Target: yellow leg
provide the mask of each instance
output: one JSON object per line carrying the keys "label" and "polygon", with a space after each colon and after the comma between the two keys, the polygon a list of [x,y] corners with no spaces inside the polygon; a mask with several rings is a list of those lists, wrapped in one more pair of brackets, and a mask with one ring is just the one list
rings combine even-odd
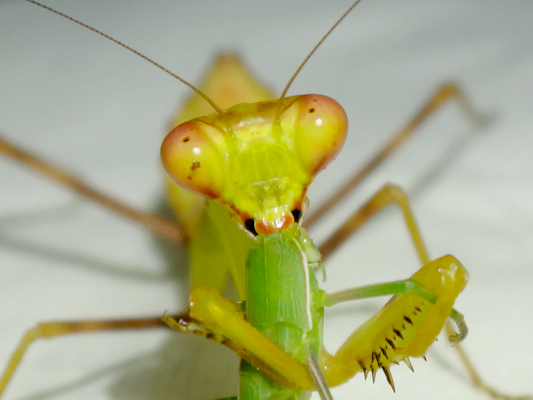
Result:
{"label": "yellow leg", "polygon": [[[366,203],[355,213],[332,235],[321,245],[319,249],[325,259],[335,251],[343,242],[380,211],[392,204],[398,205],[402,211],[404,218],[406,222],[409,234],[412,239],[422,265],[426,265],[429,261],[428,253],[427,252],[410,206],[408,197],[402,189],[395,185],[387,184],[381,189]],[[492,397],[498,399],[516,400],[533,399],[533,396],[528,395],[524,396],[512,396],[503,394],[494,389],[480,378],[471,361],[460,344],[455,344],[455,348],[469,375],[472,384]],[[454,331],[448,320],[445,325],[447,331]]]}
{"label": "yellow leg", "polygon": [[61,321],[40,323],[25,333],[7,364],[0,380],[0,397],[11,379],[28,347],[33,342],[38,339],[47,339],[79,333],[97,332],[119,330],[134,330],[166,327],[165,323],[159,318],[147,318],[116,320],[61,322]]}
{"label": "yellow leg", "polygon": [[[361,370],[366,374],[371,371],[374,379],[377,369],[382,369],[394,391],[394,383],[389,369],[391,365],[404,361],[409,364],[408,357],[423,357],[429,347],[435,340],[452,311],[453,303],[466,284],[468,277],[466,269],[452,256],[445,256],[426,265],[417,272],[407,281],[396,282],[357,289],[350,293],[356,297],[385,294],[384,289],[397,294],[375,315],[353,333],[333,356],[324,351],[320,356],[325,378],[328,384],[334,386],[342,383]],[[345,297],[350,291],[344,291],[340,293],[328,296],[328,300]]]}
{"label": "yellow leg", "polygon": [[[314,390],[315,385],[307,366],[296,360],[276,344],[267,339],[262,333],[245,321],[243,314],[238,309],[238,305],[233,301],[223,298],[215,289],[198,287],[192,290],[190,297],[190,318],[183,318],[179,320],[165,315],[163,319],[171,328],[188,333],[193,333],[224,344],[242,358],[261,371],[264,375],[289,388],[297,390],[301,389]],[[199,325],[198,323],[204,324],[205,328]]]}

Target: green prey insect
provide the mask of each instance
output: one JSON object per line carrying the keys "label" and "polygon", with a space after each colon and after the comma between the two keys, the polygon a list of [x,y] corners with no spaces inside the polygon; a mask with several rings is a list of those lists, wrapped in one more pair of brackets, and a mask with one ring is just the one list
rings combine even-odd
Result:
{"label": "green prey insect", "polygon": [[[253,342],[262,347],[269,344],[262,335],[257,336],[254,330],[248,331],[249,325],[245,323],[242,331],[236,333],[229,329],[239,325],[243,318],[241,313],[235,310],[234,304],[218,297],[212,290],[194,289],[191,300],[194,305],[190,316],[206,325],[210,331],[192,329],[181,325],[181,329],[189,330],[206,335],[213,335],[219,341],[231,340],[233,348],[246,359],[258,366],[260,373],[255,369],[245,365],[243,376],[251,375],[248,379],[254,382],[261,381],[261,385],[283,396],[306,396],[305,390],[319,387],[320,375],[324,375],[326,385],[321,390],[322,396],[327,397],[327,385],[336,385],[358,371],[375,373],[380,367],[392,384],[389,368],[390,364],[384,361],[383,357],[392,363],[423,355],[451,311],[451,305],[467,276],[456,260],[446,257],[428,265],[407,281],[351,290],[344,295],[325,295],[318,288],[311,270],[320,265],[320,259],[302,227],[297,224],[301,221],[305,206],[305,190],[313,176],[320,169],[334,156],[335,152],[317,156],[311,152],[302,151],[304,163],[309,170],[302,175],[302,189],[295,197],[299,200],[281,212],[279,219],[269,217],[257,218],[256,213],[236,206],[239,201],[227,199],[221,195],[217,197],[227,204],[231,204],[233,213],[258,241],[248,258],[250,267],[259,272],[244,274],[248,277],[256,277],[261,283],[271,282],[273,286],[265,297],[255,285],[248,288],[239,284],[238,276],[234,276],[239,290],[245,293],[247,318],[251,325],[269,325],[262,316],[255,321],[252,316],[263,310],[263,306],[253,305],[254,298],[251,294],[259,293],[259,300],[280,298],[280,304],[285,306],[294,300],[302,309],[292,314],[286,314],[289,319],[296,320],[296,333],[285,333],[270,327],[265,328],[271,338],[289,336],[288,348],[274,357],[270,353],[262,357],[260,349],[254,349]],[[321,351],[321,306],[332,305],[339,300],[398,293],[398,297],[379,314],[354,333],[333,359]],[[179,131],[177,140],[173,137],[169,138],[171,150],[163,152],[171,175],[181,176],[174,171],[174,166],[196,174],[206,168],[207,163],[217,159],[213,149],[206,150],[211,155],[205,160],[194,159],[183,162],[181,156],[175,165],[171,159],[175,157],[172,142],[176,140],[186,144]],[[275,121],[274,125],[284,126],[284,117],[291,114],[295,103],[311,100],[319,102],[321,106],[330,100],[313,96],[301,98],[288,98],[283,101],[270,103],[272,108],[280,114],[265,119]],[[214,168],[215,175],[209,174],[207,186],[201,178],[192,186],[192,175],[187,175],[185,179],[175,178],[188,187],[215,197],[217,185],[211,179],[226,168]],[[239,108],[235,108],[216,117],[200,119],[201,123],[209,125],[216,131],[229,135],[228,125],[237,125],[227,117]],[[456,288],[440,293],[438,289],[432,289],[432,280],[443,281],[435,270],[447,271],[445,275],[454,276],[453,271],[459,271],[460,278]],[[401,336],[395,338],[384,335],[382,340],[384,348],[377,348],[372,341],[384,330],[392,330],[392,335],[397,334],[394,327],[396,323],[405,325],[407,332],[398,330]],[[272,247],[284,249],[283,262],[278,269],[268,268],[261,262],[256,261],[280,257],[271,251]],[[404,307],[415,298],[422,303],[414,308],[415,316],[426,321],[415,325],[414,318],[404,315],[414,309]],[[223,320],[210,316],[210,308],[215,305],[223,308]],[[278,286],[285,281],[298,283],[293,285],[302,289],[297,293],[287,286],[286,291]],[[286,141],[277,128],[269,129],[270,133],[274,132],[275,144]],[[278,275],[286,270],[297,272],[294,277],[281,279]],[[280,159],[266,152],[261,156],[276,162],[267,164],[278,164]],[[312,365],[319,360],[324,368],[324,372],[313,370]],[[262,279],[264,269],[277,276],[273,279]],[[263,398],[271,394],[252,394],[249,398]],[[240,346],[238,342],[244,338],[254,341]],[[320,162],[305,160],[305,156],[318,157]],[[282,169],[282,175],[294,172],[292,168]],[[188,132],[202,137],[204,130]],[[234,148],[224,150],[230,153],[242,153]],[[306,147],[303,140],[298,145],[292,144],[296,148]],[[267,140],[263,135],[257,141],[264,144]],[[250,152],[256,158],[263,150]],[[293,371],[292,366],[303,373],[299,376]],[[294,357],[301,364],[290,364]],[[307,108],[308,113],[315,114],[316,110]],[[242,389],[246,394],[246,378]],[[234,198],[239,200],[244,197],[239,194]],[[278,180],[276,176],[270,175],[269,179]],[[427,316],[422,309],[431,310]],[[227,322],[234,317],[233,326]],[[280,387],[276,381],[290,388]],[[268,176],[273,171],[262,171]],[[265,188],[256,186],[263,193]],[[280,366],[273,365],[280,359]],[[209,136],[208,142],[216,141]],[[401,345],[394,341],[399,338]],[[256,182],[248,177],[248,182]],[[196,186],[199,180],[201,189]],[[274,319],[278,320],[280,316],[276,315]],[[252,141],[246,140],[247,146]],[[283,298],[286,293],[290,298]],[[460,321],[455,312],[454,317]]]}

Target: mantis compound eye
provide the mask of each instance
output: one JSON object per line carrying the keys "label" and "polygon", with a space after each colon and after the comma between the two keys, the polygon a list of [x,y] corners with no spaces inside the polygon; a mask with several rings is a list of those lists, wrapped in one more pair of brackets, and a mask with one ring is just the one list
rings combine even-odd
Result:
{"label": "mantis compound eye", "polygon": [[213,139],[213,135],[208,135],[199,122],[189,121],[177,126],[166,136],[161,147],[161,157],[164,168],[171,178],[179,185],[189,190],[213,199],[219,198],[224,188],[225,182],[225,172],[220,151]]}
{"label": "mantis compound eye", "polygon": [[298,114],[294,124],[294,142],[297,156],[303,168],[310,174],[315,175],[327,166],[337,155],[341,149],[345,141],[348,127],[347,117],[344,110],[340,104],[327,96],[312,94],[303,96],[298,100],[299,106]]}

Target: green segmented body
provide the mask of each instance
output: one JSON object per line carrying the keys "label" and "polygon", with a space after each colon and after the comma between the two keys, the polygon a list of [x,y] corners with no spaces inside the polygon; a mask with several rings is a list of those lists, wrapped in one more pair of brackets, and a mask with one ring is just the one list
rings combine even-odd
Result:
{"label": "green segmented body", "polygon": [[[310,266],[300,240],[300,234],[306,234],[302,227],[294,224],[286,230],[268,235],[260,235],[256,246],[251,249],[247,260],[246,313],[248,321],[267,337],[281,346],[284,350],[303,363],[307,363],[307,359],[310,354],[318,358],[322,340],[323,310],[323,293],[320,289],[313,270]],[[309,399],[312,392],[304,390],[295,391],[279,384],[266,377],[244,360],[241,367],[240,399],[276,399],[299,400]]]}

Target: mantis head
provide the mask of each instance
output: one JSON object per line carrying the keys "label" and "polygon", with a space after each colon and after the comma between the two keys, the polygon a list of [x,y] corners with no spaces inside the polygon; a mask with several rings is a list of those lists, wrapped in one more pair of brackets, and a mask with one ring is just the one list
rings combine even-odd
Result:
{"label": "mantis head", "polygon": [[236,105],[220,113],[194,119],[177,126],[166,136],[161,148],[161,156],[164,167],[171,178],[182,187],[227,205],[238,223],[254,235],[279,231],[299,221],[305,211],[307,188],[316,174],[326,167],[338,154],[345,141],[348,123],[344,110],[336,101],[326,96],[313,94],[288,97],[280,103],[273,101]]}

